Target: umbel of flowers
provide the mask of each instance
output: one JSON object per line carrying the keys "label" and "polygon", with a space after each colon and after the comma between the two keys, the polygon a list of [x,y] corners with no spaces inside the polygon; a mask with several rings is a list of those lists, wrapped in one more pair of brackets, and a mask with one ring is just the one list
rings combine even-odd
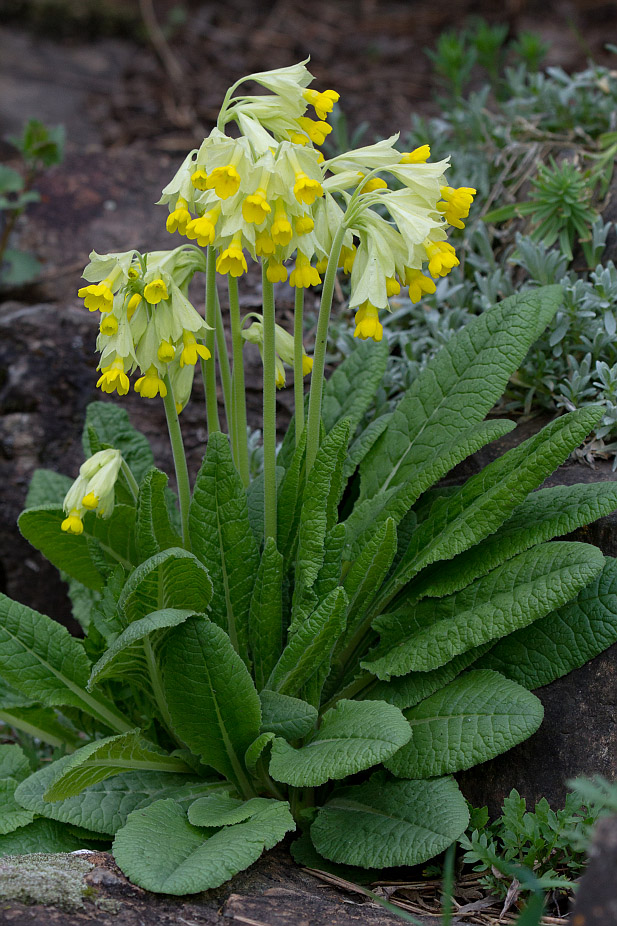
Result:
{"label": "umbel of flowers", "polygon": [[[186,238],[186,243],[168,252],[93,254],[83,276],[89,284],[79,290],[88,310],[101,312],[97,350],[100,354],[98,386],[106,393],[128,394],[131,375],[137,374],[133,387],[143,398],[164,398],[184,516],[188,506],[189,488],[177,417],[190,398],[196,364],[200,361],[204,381],[209,434],[219,429],[216,353],[234,459],[246,486],[249,480],[242,352],[246,340],[258,344],[263,359],[265,528],[266,538],[276,531],[275,428],[275,388],[285,385],[284,363],[294,368],[296,442],[305,428],[303,377],[312,371],[306,440],[307,468],[311,468],[319,443],[319,422],[327,335],[335,277],[339,269],[350,276],[350,306],[355,312],[355,337],[380,341],[384,333],[379,313],[389,309],[388,300],[406,287],[413,303],[435,290],[435,281],[460,263],[448,238],[449,227],[463,228],[475,190],[446,185],[447,159],[431,163],[428,143],[406,154],[396,148],[397,136],[326,159],[319,149],[332,129],[327,120],[339,96],[335,91],[310,89],[311,74],[302,62],[291,67],[253,74],[237,82],[227,92],[215,126],[198,149],[191,150],[163,192],[160,202],[168,207],[167,230]],[[262,264],[263,312],[247,328],[239,310],[238,281],[253,263]],[[304,290],[322,285],[322,298],[313,359],[307,356],[302,343]],[[295,291],[293,336],[276,324],[273,284],[287,282]],[[206,273],[205,319],[188,299],[188,285],[197,270]],[[75,531],[84,503],[67,495],[65,530]],[[227,280],[229,317],[222,318],[216,274]],[[259,94],[242,94],[238,88],[250,81],[262,89]],[[231,358],[227,351],[226,327],[231,333]]]}

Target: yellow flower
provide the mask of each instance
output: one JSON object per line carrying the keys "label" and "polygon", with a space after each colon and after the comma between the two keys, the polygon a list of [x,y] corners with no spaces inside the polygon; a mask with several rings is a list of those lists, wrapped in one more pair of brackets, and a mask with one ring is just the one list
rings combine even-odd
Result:
{"label": "yellow flower", "polygon": [[453,246],[446,242],[431,242],[425,243],[425,249],[429,263],[428,264],[429,273],[434,277],[439,276],[444,277],[456,266],[460,263],[457,257]]}
{"label": "yellow flower", "polygon": [[165,283],[161,278],[157,278],[146,285],[144,289],[144,296],[147,302],[152,305],[156,305],[169,298],[167,288]]}
{"label": "yellow flower", "polygon": [[192,240],[197,240],[198,245],[205,247],[210,245],[214,242],[215,236],[215,224],[219,214],[213,210],[200,217],[192,220],[187,226],[186,231],[186,236]]}
{"label": "yellow flower", "polygon": [[285,387],[286,382],[286,378],[285,371],[282,360],[275,354],[275,380],[276,388],[280,389]]}
{"label": "yellow flower", "polygon": [[175,348],[171,342],[163,340],[158,348],[157,355],[159,360],[164,363],[169,363],[175,359]]}
{"label": "yellow flower", "polygon": [[186,233],[187,224],[191,221],[191,215],[187,208],[187,202],[180,196],[177,200],[175,208],[169,215],[166,221],[166,228],[169,233],[173,233],[176,231],[183,235]]}
{"label": "yellow flower", "polygon": [[200,191],[204,191],[208,189],[207,184],[208,177],[206,172],[203,168],[198,168],[192,173],[191,178],[191,182],[194,187]]}
{"label": "yellow flower", "polygon": [[308,177],[304,172],[297,172],[295,175],[295,181],[293,189],[294,195],[297,201],[310,206],[314,203],[315,199],[324,195],[322,186],[320,182]]}
{"label": "yellow flower", "polygon": [[393,277],[386,277],[386,293],[388,298],[399,294],[401,290],[399,282]]}
{"label": "yellow flower", "polygon": [[293,234],[293,230],[290,222],[288,218],[283,204],[279,201],[276,207],[274,219],[270,231],[271,236],[274,243],[283,247],[287,246],[290,242]]}
{"label": "yellow flower", "polygon": [[304,89],[303,94],[304,98],[308,103],[314,107],[318,119],[325,120],[328,114],[332,112],[334,104],[340,99],[340,94],[333,90],[328,90],[321,92],[311,89]]}
{"label": "yellow flower", "polygon": [[454,188],[447,186],[442,186],[441,191],[442,200],[437,203],[436,208],[441,212],[448,223],[453,226],[462,229],[466,226],[461,220],[468,217],[471,204],[476,193],[476,189],[463,187],[459,188]]}
{"label": "yellow flower", "polygon": [[216,263],[216,269],[219,274],[229,274],[233,277],[238,277],[247,271],[247,263],[241,245],[241,233],[239,232],[233,238],[230,244],[219,256]]}
{"label": "yellow flower", "polygon": [[324,121],[315,121],[307,117],[302,116],[297,120],[301,128],[308,136],[313,144],[321,145],[324,141],[333,128]]}
{"label": "yellow flower", "polygon": [[124,370],[124,362],[119,357],[109,365],[102,368],[101,375],[96,384],[105,393],[110,394],[117,390],[119,395],[126,395],[129,390],[129,380]]}
{"label": "yellow flower", "polygon": [[316,262],[315,267],[319,274],[322,274],[326,272],[328,264],[328,257],[323,257]]}
{"label": "yellow flower", "polygon": [[430,145],[425,144],[409,152],[404,153],[401,158],[400,164],[416,164],[425,163],[430,156]]}
{"label": "yellow flower", "polygon": [[257,256],[268,257],[274,254],[275,250],[275,243],[266,232],[262,232],[255,240],[255,252]]}
{"label": "yellow flower", "polygon": [[217,196],[222,199],[226,199],[235,194],[238,190],[241,182],[241,178],[237,170],[233,164],[229,164],[224,166],[215,168],[207,177],[206,184],[206,189],[214,189]]}
{"label": "yellow flower", "polygon": [[[373,192],[378,189],[387,189],[387,182],[381,178],[376,177],[369,179],[362,187],[360,192],[365,193]],[[361,180],[363,179],[364,175],[361,175]]]}
{"label": "yellow flower", "polygon": [[82,498],[82,503],[83,507],[89,510],[93,510],[96,509],[99,503],[99,498],[94,492],[90,492]]}
{"label": "yellow flower", "polygon": [[197,342],[195,336],[190,331],[185,331],[182,336],[183,344],[183,349],[180,358],[180,366],[190,365],[194,366],[197,362],[199,356],[205,360],[212,358],[208,348]]}
{"label": "yellow flower", "polygon": [[114,315],[110,314],[104,316],[101,320],[100,327],[100,331],[102,335],[112,336],[118,332],[118,321]]}
{"label": "yellow flower", "polygon": [[160,377],[156,368],[153,364],[145,374],[137,380],[134,386],[135,391],[139,393],[144,398],[154,398],[159,394],[163,399],[167,394],[167,389],[165,384]]}
{"label": "yellow flower", "polygon": [[138,293],[135,293],[130,299],[127,306],[127,319],[130,321],[136,310],[142,300],[142,296]]}
{"label": "yellow flower", "polygon": [[313,365],[313,358],[303,353],[302,360],[302,368],[303,376],[308,375],[312,371]]}
{"label": "yellow flower", "polygon": [[377,342],[381,341],[383,336],[383,327],[379,321],[377,308],[367,301],[360,306],[355,315],[355,319],[356,327],[353,335],[363,340],[370,338]]}
{"label": "yellow flower", "polygon": [[97,284],[92,284],[82,287],[78,291],[78,296],[84,299],[85,307],[92,311],[110,312],[113,304],[113,294],[108,286],[109,279],[106,279]]}
{"label": "yellow flower", "polygon": [[273,260],[270,260],[266,269],[266,277],[271,283],[284,282],[287,280],[288,273],[287,269],[283,264]]}
{"label": "yellow flower", "polygon": [[83,533],[83,524],[78,510],[75,509],[70,512],[69,516],[62,521],[61,526],[61,530],[70,534],[79,535]]}
{"label": "yellow flower", "polygon": [[412,303],[418,303],[422,298],[423,294],[433,294],[436,290],[436,286],[434,281],[423,274],[421,270],[407,268],[405,274],[405,282],[409,287],[409,297]]}
{"label": "yellow flower", "polygon": [[346,274],[350,274],[356,257],[356,249],[355,245],[348,247],[343,245],[341,249],[338,265],[338,267],[342,268],[344,273]]}
{"label": "yellow flower", "polygon": [[297,235],[301,236],[312,232],[314,228],[314,221],[311,216],[305,215],[296,219],[295,224],[295,230]]}
{"label": "yellow flower", "polygon": [[321,284],[321,279],[316,268],[311,266],[308,258],[298,250],[295,268],[292,272],[289,279],[290,285],[296,288],[307,288]]}
{"label": "yellow flower", "polygon": [[242,214],[245,221],[256,225],[261,225],[265,220],[271,211],[271,207],[266,200],[266,196],[265,191],[258,189],[255,193],[247,196],[244,200],[242,206]]}

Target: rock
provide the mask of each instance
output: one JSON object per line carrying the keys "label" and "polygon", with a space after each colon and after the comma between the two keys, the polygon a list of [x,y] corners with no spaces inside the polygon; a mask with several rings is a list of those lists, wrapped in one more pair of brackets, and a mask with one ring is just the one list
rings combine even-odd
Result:
{"label": "rock", "polygon": [[595,828],[593,840],[589,853],[590,861],[577,890],[574,907],[570,919],[572,926],[613,926],[617,921],[617,882],[615,875],[617,868],[617,816],[599,820]]}

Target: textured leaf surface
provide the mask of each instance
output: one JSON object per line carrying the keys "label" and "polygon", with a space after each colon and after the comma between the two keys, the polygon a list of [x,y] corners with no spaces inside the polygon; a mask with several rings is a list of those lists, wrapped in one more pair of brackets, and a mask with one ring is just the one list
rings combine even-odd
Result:
{"label": "textured leaf surface", "polygon": [[0,836],[10,833],[32,822],[34,815],[31,811],[27,811],[16,801],[14,795],[19,782],[13,777],[2,777],[0,780]]}
{"label": "textured leaf surface", "polygon": [[[374,625],[383,636],[377,652],[361,664],[384,680],[413,671],[428,671],[443,665],[455,656],[477,646],[506,635],[529,624],[570,600],[603,569],[604,560],[599,550],[586,544],[554,542],[541,545],[518,555],[457,594],[439,599],[425,599],[414,606],[378,618]],[[406,625],[412,629],[405,632]]]}
{"label": "textured leaf surface", "polygon": [[86,530],[92,519],[86,519],[88,523],[84,525],[84,533],[78,536],[68,534],[61,531],[60,526],[65,516],[61,506],[45,506],[27,509],[19,516],[18,525],[23,536],[55,566],[89,588],[100,591],[104,583],[103,577],[92,558],[89,548],[89,541],[92,535]]}
{"label": "textured leaf surface", "polygon": [[431,509],[430,515],[416,530],[391,582],[393,590],[399,589],[425,567],[441,560],[449,560],[494,532],[510,515],[531,490],[537,487],[581,442],[598,421],[602,411],[597,406],[581,409],[552,422],[541,431],[488,465],[479,473],[471,478],[456,492],[437,500]]}
{"label": "textured leaf surface", "polygon": [[52,803],[45,801],[43,796],[70,760],[72,756],[66,756],[36,772],[20,784],[16,792],[16,800],[27,809],[60,822],[67,823],[100,833],[112,835],[124,824],[129,813],[135,809],[147,806],[158,800],[172,797],[187,806],[195,800],[222,786],[221,782],[212,783],[197,779],[187,780],[187,776],[148,771],[144,772],[136,771],[126,772],[87,788],[77,796]]}
{"label": "textured leaf surface", "polygon": [[548,323],[561,303],[562,292],[559,286],[550,286],[510,297],[476,318],[450,339],[419,375],[397,407],[387,430],[366,459],[362,469],[361,498],[370,497],[387,487],[414,481],[427,462],[441,455],[444,446],[482,420],[501,395],[511,375],[523,359],[534,340]]}
{"label": "textured leaf surface", "polygon": [[253,816],[258,812],[271,806],[273,802],[266,798],[253,798],[246,801],[231,797],[227,794],[217,793],[196,800],[188,809],[188,821],[195,826],[208,827],[218,827],[232,825],[243,822]]}
{"label": "textured leaf surface", "polygon": [[136,520],[137,547],[140,560],[144,560],[165,549],[181,547],[181,539],[171,524],[165,501],[165,491],[168,481],[167,475],[153,467],[145,476],[140,486]]}
{"label": "textured leaf surface", "polygon": [[116,638],[93,667],[88,684],[89,688],[108,677],[118,677],[127,673],[132,674],[135,670],[133,663],[137,663],[139,669],[143,671],[143,646],[139,645],[152,634],[179,625],[190,617],[195,615],[195,611],[176,609],[162,609],[133,622]]}
{"label": "textured leaf surface", "polygon": [[382,773],[376,773],[366,784],[340,789],[319,812],[311,828],[311,837],[319,853],[335,862],[372,868],[419,864],[440,853],[464,832],[470,818],[466,803],[455,782],[450,778],[435,779],[428,781],[388,781]]}
{"label": "textured leaf surface", "polygon": [[30,775],[30,766],[27,758],[20,746],[16,745],[0,745],[0,779],[8,778],[12,778],[19,782]]}
{"label": "textured leaf surface", "polygon": [[247,750],[245,756],[245,764],[247,769],[251,775],[255,775],[257,772],[258,765],[263,756],[266,749],[270,743],[274,740],[275,736],[274,732],[265,732],[260,734]]}
{"label": "textured leaf surface", "polygon": [[306,620],[288,642],[268,681],[268,688],[291,696],[296,696],[313,675],[318,672],[323,663],[330,660],[333,647],[344,629],[347,598],[343,589],[339,588],[332,592]]}
{"label": "textured leaf surface", "polygon": [[296,750],[281,738],[274,739],[269,770],[273,778],[296,787],[314,787],[324,784],[331,779],[339,779],[369,768],[387,759],[409,740],[412,733],[401,712],[396,708],[383,702],[368,701],[360,702],[341,700],[336,706],[324,714],[320,727],[307,744]]}
{"label": "textured leaf surface", "polygon": [[363,429],[355,440],[351,443],[343,468],[343,476],[344,480],[349,479],[356,469],[362,462],[377,440],[385,430],[391,419],[393,413],[386,413],[381,415],[372,421]]}
{"label": "textured leaf surface", "polygon": [[542,703],[526,689],[495,672],[485,670],[467,672],[427,699],[404,713],[411,726],[412,738],[401,750],[385,763],[386,767],[398,777],[413,778],[430,778],[466,769],[492,758],[528,738],[539,726],[543,717]]}
{"label": "textured leaf surface", "polygon": [[243,760],[246,750],[260,733],[261,713],[259,697],[245,664],[233,648],[225,632],[207,618],[192,618],[170,632],[163,647],[163,683],[174,729],[194,754],[202,756],[203,761],[236,783],[243,778]]}
{"label": "textured leaf surface", "polygon": [[220,432],[210,435],[206,454],[195,484],[189,515],[190,534],[194,552],[207,567],[214,586],[212,618],[218,625],[227,631],[233,644],[247,660],[249,612],[255,578],[259,565],[258,547],[248,519],[247,498],[241,479],[233,463],[228,438]]}
{"label": "textured leaf surface", "polygon": [[132,426],[126,410],[116,403],[108,402],[92,402],[87,407],[82,441],[85,455],[90,457],[99,447],[92,448],[89,430],[93,429],[99,442],[120,450],[125,461],[132,471],[137,481],[141,482],[146,473],[154,464],[152,452],[146,437]]}
{"label": "textured leaf surface", "polygon": [[[189,823],[185,812],[175,801],[158,801],[148,809],[132,814],[126,825],[116,836],[113,849],[115,859],[124,872],[135,884],[154,892],[181,895],[207,890],[218,886],[256,861],[264,849],[270,848],[280,841],[288,831],[296,829],[286,802],[268,802],[274,806],[261,810],[247,822],[228,827],[212,834]],[[152,846],[161,843],[165,845],[165,852],[152,852]]]}
{"label": "textured leaf surface", "polygon": [[337,367],[324,386],[322,406],[322,419],[327,433],[343,418],[349,418],[352,434],[373,400],[377,386],[381,382],[387,366],[388,350],[386,343],[367,342],[354,343],[354,349]]}
{"label": "textured leaf surface", "polygon": [[617,641],[617,559],[607,558],[603,571],[570,602],[528,627],[514,633],[500,641],[477,665],[496,670],[530,689],[534,689],[547,684],[581,666]]}
{"label": "textured leaf surface", "polygon": [[135,569],[124,586],[118,602],[118,607],[123,613],[125,626],[156,611],[167,608],[205,612],[212,597],[213,586],[207,570],[193,554],[181,548],[174,548],[154,555]]}
{"label": "textured leaf surface", "polygon": [[55,747],[65,747],[74,748],[79,742],[78,735],[76,731],[60,720],[58,715],[54,709],[33,705],[31,706],[16,706],[5,709],[0,709],[0,722],[25,733]]}
{"label": "textured leaf surface", "polygon": [[0,671],[7,682],[26,695],[47,706],[67,705],[78,708],[100,718],[122,717],[105,699],[94,696],[85,691],[90,670],[90,665],[81,642],[71,636],[65,628],[44,615],[0,594]]}
{"label": "textured leaf surface", "polygon": [[355,631],[363,619],[363,615],[378,593],[392,563],[397,549],[397,532],[394,520],[389,518],[376,532],[373,538],[368,541],[347,573],[343,582],[343,586],[349,598],[347,627],[344,636],[341,640],[339,646],[344,646],[345,642]]}
{"label": "textured leaf surface", "polygon": [[95,844],[91,841],[76,836],[65,826],[55,821],[46,819],[38,819],[6,835],[0,837],[0,857],[5,856],[23,855],[35,853],[47,853],[70,852],[85,848],[94,848]]}
{"label": "textured leaf surface", "polygon": [[250,606],[249,621],[249,643],[255,681],[258,691],[263,688],[281,654],[283,629],[282,624],[282,600],[283,556],[278,552],[274,538],[267,538],[256,578]]}
{"label": "textured leaf surface", "polygon": [[302,738],[310,733],[315,727],[318,717],[318,711],[314,706],[298,698],[290,697],[279,692],[266,689],[260,693],[262,713],[262,731],[271,732],[289,741]]}
{"label": "textured leaf surface", "polygon": [[287,469],[279,487],[277,502],[277,541],[280,550],[286,560],[290,558],[295,547],[304,492],[305,474],[306,428],[298,445],[293,452]]}
{"label": "textured leaf surface", "polygon": [[157,771],[175,773],[190,773],[190,769],[181,759],[167,755],[161,750],[145,740],[138,729],[131,732],[92,742],[73,753],[43,796],[44,800],[52,802],[65,799],[79,794],[86,788],[122,772],[134,770],[143,771]]}
{"label": "textured leaf surface", "polygon": [[26,499],[25,508],[29,508],[49,505],[58,508],[62,507],[63,500],[72,483],[69,477],[49,469],[36,469],[32,476]]}
{"label": "textured leaf surface", "polygon": [[563,536],[580,527],[608,514],[617,508],[617,483],[580,484],[542,489],[531,494],[528,499],[516,508],[513,514],[494,534],[471,549],[460,554],[446,566],[436,566],[433,572],[414,585],[414,594],[437,596],[452,594],[515,555],[537,544],[559,536]]}

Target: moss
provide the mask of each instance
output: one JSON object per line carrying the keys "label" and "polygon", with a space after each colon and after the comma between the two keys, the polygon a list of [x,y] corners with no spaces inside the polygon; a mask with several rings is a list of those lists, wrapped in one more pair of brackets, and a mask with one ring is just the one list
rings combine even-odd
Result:
{"label": "moss", "polygon": [[92,863],[82,856],[67,853],[51,854],[38,853],[24,856],[7,856],[0,859],[0,902],[10,900],[33,904],[37,903],[53,905],[68,911],[77,909],[83,906],[83,899],[87,886],[83,880],[85,874],[93,868]]}

